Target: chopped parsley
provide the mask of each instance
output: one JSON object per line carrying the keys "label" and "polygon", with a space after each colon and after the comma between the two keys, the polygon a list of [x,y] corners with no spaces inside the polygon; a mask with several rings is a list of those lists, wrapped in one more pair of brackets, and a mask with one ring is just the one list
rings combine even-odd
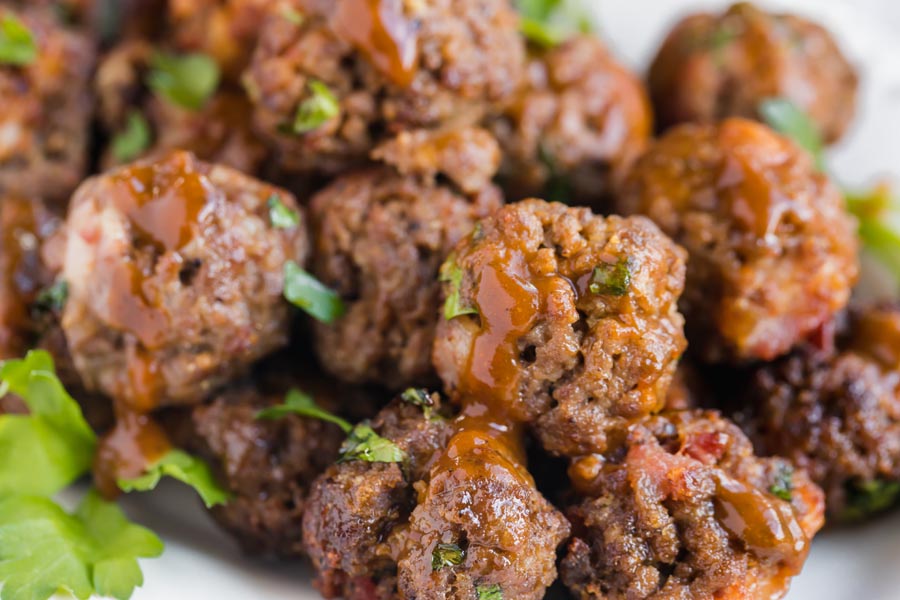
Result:
{"label": "chopped parsley", "polygon": [[304,15],[299,11],[289,6],[284,6],[281,11],[281,15],[284,19],[297,26],[301,26],[305,20]]}
{"label": "chopped parsley", "polygon": [[882,184],[865,193],[858,194],[850,193],[846,195],[848,208],[859,219],[859,235],[867,252],[874,257],[893,273],[896,281],[900,284],[900,199],[893,196],[890,186]]}
{"label": "chopped parsley", "polygon": [[148,467],[144,475],[133,479],[121,479],[117,482],[120,489],[126,492],[139,491],[149,491],[156,488],[162,477],[167,476],[187,484],[195,490],[208,508],[218,505],[226,504],[230,498],[230,494],[217,483],[209,466],[203,461],[180,450],[170,450],[160,459]]}
{"label": "chopped parsley", "polygon": [[614,263],[603,263],[595,267],[590,281],[589,288],[590,292],[597,295],[624,296],[628,291],[632,278],[632,274],[630,261],[625,257]]}
{"label": "chopped parsley", "polygon": [[788,465],[781,465],[775,475],[774,481],[769,490],[773,495],[788,502],[792,501],[793,495],[793,478],[794,470]]}
{"label": "chopped parsley", "polygon": [[317,129],[340,113],[340,105],[334,94],[327,85],[317,80],[311,80],[308,86],[312,95],[301,103],[298,108],[291,129],[294,134],[303,134]]}
{"label": "chopped parsley", "polygon": [[592,33],[595,29],[594,24],[583,3],[579,0],[516,0],[516,7],[520,14],[520,29],[522,33],[529,41],[542,47],[551,48],[580,33]]}
{"label": "chopped parsley", "polygon": [[366,421],[354,426],[346,420],[319,407],[310,396],[293,388],[286,396],[284,404],[265,409],[257,413],[256,419],[279,419],[291,414],[309,418],[313,418],[336,424],[348,435],[340,450],[340,462],[358,461],[391,463],[405,461],[406,455],[398,446],[391,441],[378,435]]}
{"label": "chopped parsley", "polygon": [[444,316],[447,321],[463,315],[472,314],[478,314],[478,310],[473,307],[463,305],[460,296],[460,292],[463,276],[463,272],[457,263],[455,254],[451,254],[441,267],[439,278],[440,282],[448,284],[445,288],[447,293],[444,305]]}
{"label": "chopped parsley", "polygon": [[489,585],[480,585],[475,588],[478,596],[478,600],[503,600],[503,594],[501,586],[498,584],[493,584]]}
{"label": "chopped parsley", "polygon": [[436,545],[432,553],[432,568],[434,572],[446,567],[459,566],[465,559],[465,551],[460,548],[457,544],[445,544],[441,543]]}
{"label": "chopped parsley", "polygon": [[119,162],[127,162],[139,157],[150,145],[152,137],[149,123],[140,111],[134,110],[128,114],[125,128],[116,134],[111,143],[111,151],[114,158]]}
{"label": "chopped parsley", "polygon": [[850,483],[847,487],[847,505],[841,517],[845,520],[859,520],[892,507],[900,498],[900,482],[886,481],[877,479],[871,481]]}
{"label": "chopped parsley", "polygon": [[566,204],[571,204],[574,196],[574,189],[570,180],[562,171],[558,166],[557,162],[552,153],[547,149],[545,145],[541,144],[539,148],[539,159],[546,169],[548,174],[547,181],[544,186],[544,195],[546,200],[553,202],[558,202]]}
{"label": "chopped parsley", "polygon": [[158,557],[163,552],[163,544],[157,536],[145,528],[132,524],[115,504],[103,501],[94,490],[85,496],[74,514],[69,514],[48,498],[17,495],[0,498],[0,580],[3,600],[46,600],[62,590],[80,599],[86,599],[94,595],[128,600],[135,589],[143,584],[143,577],[137,559]]}
{"label": "chopped parsley", "polygon": [[147,83],[152,90],[169,101],[184,108],[195,111],[201,109],[217,90],[220,78],[220,70],[218,64],[210,57],[201,53],[193,53],[180,55],[158,52],[151,59],[151,71],[148,76]]}
{"label": "chopped parsley", "polygon": [[39,314],[54,313],[60,313],[63,309],[68,298],[69,292],[69,284],[64,280],[57,280],[51,285],[43,289],[38,295],[31,309]]}
{"label": "chopped parsley", "polygon": [[330,324],[345,314],[346,308],[340,296],[333,290],[327,287],[293,261],[288,261],[284,267],[284,297],[291,303],[323,323]]}
{"label": "chopped parsley", "polygon": [[790,138],[811,155],[818,170],[824,171],[824,143],[821,135],[816,125],[806,113],[790,100],[785,98],[767,98],[760,103],[758,110],[764,121],[774,130]]}
{"label": "chopped parsley", "polygon": [[275,228],[284,229],[291,229],[297,226],[300,221],[299,213],[285,205],[278,194],[273,194],[268,198],[269,215],[271,223]]}
{"label": "chopped parsley", "polygon": [[28,65],[35,61],[38,55],[38,49],[32,32],[21,20],[11,13],[7,13],[0,20],[0,64],[12,65],[20,67]]}
{"label": "chopped parsley", "polygon": [[408,388],[401,394],[401,398],[406,402],[415,406],[426,407],[434,406],[434,402],[431,396],[426,390],[418,388]]}

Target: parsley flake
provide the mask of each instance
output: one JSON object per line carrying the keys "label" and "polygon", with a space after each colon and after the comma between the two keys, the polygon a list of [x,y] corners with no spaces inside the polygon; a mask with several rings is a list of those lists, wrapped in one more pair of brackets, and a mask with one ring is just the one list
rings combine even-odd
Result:
{"label": "parsley flake", "polygon": [[900,482],[888,481],[877,479],[871,481],[861,482],[853,482],[847,486],[847,505],[841,516],[844,520],[859,520],[892,507],[900,498]]}
{"label": "parsley flake", "polygon": [[32,32],[21,20],[11,13],[7,13],[0,20],[0,64],[4,64],[16,66],[26,66],[35,61],[38,55],[38,50]]}
{"label": "parsley flake", "polygon": [[275,228],[284,229],[291,229],[297,226],[300,221],[299,213],[285,205],[278,194],[272,194],[267,201],[269,212],[270,221]]}
{"label": "parsley flake", "polygon": [[305,19],[304,15],[299,11],[289,6],[284,6],[281,11],[281,15],[284,19],[297,26],[300,26],[304,23]]}
{"label": "parsley flake", "polygon": [[340,105],[334,93],[323,82],[316,80],[311,80],[308,85],[312,95],[299,105],[291,130],[296,134],[304,134],[319,128],[328,121],[337,116],[340,111]]}
{"label": "parsley flake", "polygon": [[332,423],[338,426],[348,435],[354,427],[348,421],[323,409],[317,405],[311,396],[297,389],[291,389],[286,396],[284,404],[275,406],[261,410],[256,415],[256,419],[276,420],[292,414],[304,417],[313,418]]}
{"label": "parsley flake", "polygon": [[520,31],[529,41],[542,47],[551,48],[580,33],[585,34],[592,33],[595,29],[594,23],[580,0],[517,0],[516,5],[520,15]]}
{"label": "parsley flake", "polygon": [[399,463],[406,461],[406,454],[392,441],[377,434],[368,423],[364,422],[355,426],[341,447],[339,462],[362,461],[376,463]]}
{"label": "parsley flake", "polygon": [[866,193],[856,194],[846,194],[848,208],[859,220],[859,235],[864,244],[865,251],[875,258],[892,272],[896,281],[900,283],[900,199],[893,196],[890,186],[882,183]]}
{"label": "parsley flake", "polygon": [[758,110],[764,121],[774,130],[790,138],[813,157],[817,169],[824,172],[824,143],[821,135],[816,125],[806,113],[790,100],[785,98],[767,98],[760,103]]}
{"label": "parsley flake", "polygon": [[117,482],[120,489],[126,492],[139,491],[149,491],[156,488],[162,477],[167,476],[187,484],[195,490],[208,508],[218,505],[225,505],[230,498],[230,494],[217,483],[209,466],[203,461],[180,450],[171,450],[153,464],[149,466],[144,475],[131,479],[121,479]]}
{"label": "parsley flake", "polygon": [[111,143],[111,151],[114,158],[119,162],[128,162],[140,156],[151,145],[151,132],[149,123],[140,111],[135,110],[128,114],[125,128],[115,135]]}
{"label": "parsley flake", "polygon": [[769,489],[770,493],[779,498],[788,502],[792,501],[793,483],[793,477],[794,471],[789,465],[782,465],[777,472],[773,483]]}
{"label": "parsley flake", "polygon": [[623,258],[615,263],[603,263],[594,269],[589,286],[591,293],[599,295],[623,296],[627,293],[631,283],[632,275],[630,262],[627,258]]}
{"label": "parsley flake", "polygon": [[503,594],[501,586],[498,584],[493,584],[489,585],[480,585],[475,588],[478,596],[478,600],[503,600]]}
{"label": "parsley flake", "polygon": [[444,305],[444,316],[446,320],[451,320],[457,317],[470,314],[478,314],[478,310],[473,307],[463,305],[460,296],[460,290],[463,278],[463,272],[457,263],[455,254],[451,254],[443,264],[440,269],[439,281],[448,284],[445,288],[446,294],[446,299]]}
{"label": "parsley flake", "polygon": [[55,313],[57,314],[62,311],[68,298],[69,292],[69,287],[68,282],[61,280],[57,280],[51,285],[43,289],[38,295],[31,309],[39,314]]}
{"label": "parsley flake", "polygon": [[331,324],[346,313],[346,308],[340,296],[333,290],[327,287],[293,261],[288,261],[284,267],[284,297],[291,303],[325,324]]}
{"label": "parsley flake", "polygon": [[457,544],[445,544],[441,543],[436,545],[432,553],[432,567],[433,571],[437,571],[445,567],[459,566],[465,559],[465,551],[460,548]]}
{"label": "parsley flake", "polygon": [[196,53],[180,55],[158,52],[151,59],[151,71],[148,76],[147,85],[154,91],[172,103],[194,111],[201,109],[218,88],[220,77],[219,65],[210,57],[204,54]]}

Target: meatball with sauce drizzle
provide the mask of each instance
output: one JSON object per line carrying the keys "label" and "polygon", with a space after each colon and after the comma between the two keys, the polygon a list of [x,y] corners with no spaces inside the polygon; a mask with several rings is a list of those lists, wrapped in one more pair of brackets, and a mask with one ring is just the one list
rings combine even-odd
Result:
{"label": "meatball with sauce drizzle", "polygon": [[[88,389],[101,391],[133,410],[144,412],[164,405],[197,403],[219,385],[239,376],[250,364],[286,343],[292,311],[283,297],[284,267],[288,260],[303,265],[309,252],[304,220],[291,194],[225,167],[201,162],[187,152],[173,152],[159,159],[135,163],[87,180],[74,196],[66,225],[68,232],[63,275],[71,291],[61,320],[74,363]],[[274,201],[297,213],[297,225],[284,228],[270,221],[270,206]]]}
{"label": "meatball with sauce drizzle", "polygon": [[[333,323],[315,325],[315,347],[323,365],[338,378],[355,383],[378,383],[393,390],[436,382],[430,356],[440,309],[439,268],[455,244],[472,230],[477,220],[492,213],[502,205],[501,192],[490,182],[500,158],[496,141],[485,131],[473,128],[457,131],[432,133],[425,130],[402,135],[380,148],[375,154],[389,164],[342,175],[312,199],[310,211],[314,258],[311,262],[315,277],[342,295],[347,312]],[[437,174],[444,176],[444,184],[434,181]]]}
{"label": "meatball with sauce drizzle", "polygon": [[33,41],[34,54],[0,62],[0,195],[15,195],[38,198],[64,206],[69,196],[86,173],[92,104],[89,83],[95,60],[96,49],[87,33],[62,25],[51,8],[24,8],[18,11],[8,6],[0,6],[0,17],[4,22],[4,29],[18,27]]}
{"label": "meatball with sauce drizzle", "polygon": [[761,453],[784,456],[809,472],[813,480],[825,490],[829,520],[857,520],[888,508],[900,498],[900,306],[868,306],[852,313],[846,332],[841,333],[834,348],[816,348],[810,343],[775,363],[761,365],[753,371],[745,393],[741,395],[736,417]]}
{"label": "meatball with sauce drizzle", "polygon": [[677,362],[685,347],[682,318],[675,307],[684,285],[684,252],[645,218],[598,217],[586,209],[535,200],[529,200],[506,206],[480,224],[470,236],[462,240],[443,268],[446,319],[440,319],[432,357],[449,395],[460,404],[480,398],[496,408],[494,412],[517,423],[531,423],[546,451],[571,457],[604,450],[607,430],[615,424],[662,410]]}
{"label": "meatball with sauce drizzle", "polygon": [[277,147],[280,166],[286,171],[335,173],[365,162],[374,146],[405,130],[478,124],[487,113],[510,101],[525,74],[525,44],[518,32],[518,18],[508,0],[334,0],[281,0],[272,3],[254,56],[243,82],[255,106],[254,118],[258,131]]}
{"label": "meatball with sauce drizzle", "polygon": [[473,443],[476,438],[463,434],[465,417],[451,419],[437,397],[419,390],[409,390],[376,417],[371,426],[378,434],[403,451],[404,463],[341,462],[327,470],[313,486],[304,520],[305,542],[318,575],[316,586],[328,598],[341,597],[351,600],[434,598],[467,600],[491,591],[520,600],[540,600],[556,576],[556,548],[568,535],[568,523],[538,492],[520,457],[509,454],[510,447],[494,438]]}
{"label": "meatball with sauce drizzle", "polygon": [[709,362],[738,362],[774,359],[809,337],[846,305],[858,274],[856,223],[846,210],[844,199],[838,188],[814,168],[811,158],[791,141],[754,122],[742,119],[729,119],[718,125],[682,125],[667,132],[637,161],[616,200],[620,213],[646,215],[689,252],[686,288],[680,304],[687,321],[687,333],[693,353]]}
{"label": "meatball with sauce drizzle", "polygon": [[599,208],[608,203],[616,181],[624,175],[632,160],[642,152],[652,132],[652,113],[646,93],[639,79],[615,61],[599,39],[588,36],[579,36],[534,56],[529,63],[528,83],[502,115],[491,121],[491,129],[501,142],[504,158],[500,179],[509,200],[536,197]]}
{"label": "meatball with sauce drizzle", "polygon": [[573,485],[580,498],[566,512],[573,525],[573,537],[560,566],[561,579],[577,599],[614,600],[689,598],[714,598],[724,600],[770,600],[785,595],[791,577],[799,573],[814,535],[823,524],[823,494],[802,471],[794,471],[786,459],[761,459],[754,456],[751,444],[735,425],[710,412],[670,412],[634,423],[621,430],[606,453],[580,458],[569,467]]}
{"label": "meatball with sauce drizzle", "polygon": [[673,29],[658,52],[649,72],[649,87],[659,124],[664,128],[684,122],[713,123],[727,117],[760,118],[761,104],[768,99],[784,97],[809,115],[827,141],[834,142],[840,138],[852,119],[856,103],[857,75],[828,31],[816,23],[791,14],[770,14],[748,2],[742,2],[734,5],[721,15],[702,13],[687,17]]}

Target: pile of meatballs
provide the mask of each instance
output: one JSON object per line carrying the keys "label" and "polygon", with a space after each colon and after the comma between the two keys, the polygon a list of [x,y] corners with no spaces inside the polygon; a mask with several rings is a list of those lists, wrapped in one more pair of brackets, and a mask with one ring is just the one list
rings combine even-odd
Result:
{"label": "pile of meatballs", "polygon": [[[840,138],[853,114],[857,76],[827,30],[805,19],[738,3],[722,14],[695,14],[675,25],[643,80],[621,66],[595,34],[577,32],[561,40],[529,36],[511,0],[132,0],[110,3],[99,0],[1,0],[0,21],[25,26],[36,47],[31,60],[0,61],[0,360],[40,347],[53,354],[59,376],[102,436],[94,473],[99,490],[114,498],[117,480],[143,473],[147,432],[208,461],[232,499],[211,514],[252,555],[309,559],[317,588],[327,599],[541,600],[550,588],[579,599],[769,599],[781,597],[805,562],[811,539],[825,525],[858,520],[890,507],[900,492],[900,307],[851,300],[859,273],[857,227],[840,191],[803,148],[761,123],[761,102],[787,98],[809,116],[829,143]],[[153,78],[162,56],[200,58],[215,65],[220,77],[208,96],[179,103]],[[259,411],[282,405],[289,390],[299,391],[393,449],[389,454],[347,454],[346,432],[334,422],[295,413],[261,420]],[[299,269],[340,308],[316,319],[285,299],[289,275]],[[121,137],[138,118],[147,143],[123,150]],[[23,406],[7,396],[0,409],[13,413]]]}

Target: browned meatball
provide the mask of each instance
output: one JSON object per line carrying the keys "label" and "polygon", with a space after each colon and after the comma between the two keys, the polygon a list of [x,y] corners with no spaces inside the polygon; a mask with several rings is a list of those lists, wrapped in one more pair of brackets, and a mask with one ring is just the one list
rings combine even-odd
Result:
{"label": "browned meatball", "polygon": [[442,452],[458,427],[442,417],[437,396],[432,396],[429,415],[417,406],[398,401],[388,407],[373,421],[373,428],[405,452],[406,464],[350,462],[333,465],[313,486],[304,520],[305,542],[318,573],[317,585],[324,596],[357,599],[430,598],[469,599],[490,589],[501,589],[504,598],[540,600],[555,577],[556,547],[569,535],[566,520],[538,493],[524,468],[496,456],[487,445],[480,454],[468,454],[470,459],[481,457],[476,461],[453,462]]}
{"label": "browned meatball", "polygon": [[680,306],[685,315],[692,350],[708,361],[771,359],[784,354],[827,321],[846,304],[858,273],[855,222],[847,213],[841,192],[812,166],[811,159],[794,144],[759,124],[741,119],[729,119],[718,125],[683,125],[672,130],[658,140],[636,164],[618,197],[618,209],[624,214],[646,214],[689,252],[687,283]]}
{"label": "browned meatball", "polygon": [[[517,31],[518,19],[508,0],[424,0],[412,3],[399,0],[282,0],[272,3],[251,65],[243,81],[255,105],[255,122],[261,134],[278,146],[280,163],[288,171],[323,171],[333,173],[363,162],[376,144],[407,129],[472,124],[481,120],[487,110],[508,101],[524,76],[525,46]],[[324,121],[296,124],[298,115],[317,105],[315,87],[324,83],[337,102],[336,113],[324,112]]]}
{"label": "browned meatball", "polygon": [[807,554],[810,540],[822,525],[822,492],[800,471],[793,472],[783,459],[759,459],[753,455],[750,443],[735,426],[714,413],[696,412],[666,413],[634,424],[622,433],[621,442],[604,457],[586,457],[574,463],[570,470],[576,489],[586,496],[567,510],[575,532],[560,567],[561,578],[577,599],[618,600],[688,598],[713,598],[725,600],[769,600],[785,594],[791,577],[799,573]]}
{"label": "browned meatball", "polygon": [[[129,39],[114,47],[101,61],[95,81],[95,89],[100,104],[99,117],[110,139],[102,160],[106,168],[125,163],[142,156],[158,156],[175,149],[191,151],[200,159],[228,166],[252,175],[259,174],[268,155],[265,145],[252,131],[251,120],[252,108],[246,95],[239,89],[226,86],[215,93],[202,108],[196,110],[177,104],[162,96],[151,93],[146,84],[151,58],[156,51],[152,45],[142,39]],[[116,139],[134,126],[133,119],[141,119],[146,123],[148,138],[146,147],[120,149]]]}
{"label": "browned meatball", "polygon": [[[347,313],[332,324],[315,324],[316,350],[324,366],[336,376],[347,381],[378,383],[395,390],[414,385],[427,385],[435,381],[430,355],[440,308],[439,268],[455,244],[472,230],[477,220],[494,212],[503,203],[500,193],[489,181],[499,159],[496,143],[488,134],[463,132],[458,134],[442,134],[441,154],[420,151],[427,143],[421,139],[396,142],[379,153],[387,160],[393,160],[410,174],[401,175],[387,166],[341,176],[314,198],[309,208],[314,240],[313,275],[343,296]],[[473,190],[467,194],[447,184],[439,185],[416,174],[431,175],[433,170],[447,171]],[[480,164],[478,170],[466,170],[466,166],[489,156],[488,165]],[[484,170],[482,178],[472,176]]]}
{"label": "browned meatball", "polygon": [[246,366],[287,342],[291,311],[283,296],[283,271],[287,260],[305,264],[308,247],[304,219],[295,227],[279,228],[270,222],[268,201],[275,195],[290,210],[298,211],[294,198],[288,193],[224,167],[201,162],[187,152],[174,152],[158,160],[140,162],[88,180],[75,193],[67,222],[68,235],[63,274],[70,291],[62,322],[76,367],[87,385],[141,411],[165,404],[196,403],[217,386],[238,376]]}
{"label": "browned meatball", "polygon": [[889,507],[900,495],[900,307],[875,308],[864,309],[852,319],[849,332],[834,351],[806,347],[775,363],[758,368],[753,375],[749,392],[744,395],[739,420],[762,453],[783,455],[805,470],[826,491],[829,519],[856,519]]}
{"label": "browned meatball", "polygon": [[640,81],[612,58],[599,39],[583,36],[572,39],[534,58],[529,65],[528,84],[502,116],[492,121],[492,128],[502,144],[505,160],[501,172],[501,180],[511,201],[536,196],[573,204],[601,206],[611,193],[614,181],[644,148],[652,129],[652,115],[647,96]]}
{"label": "browned meatball", "polygon": [[15,19],[26,28],[35,45],[35,55],[19,64],[0,63],[0,194],[33,197],[64,204],[85,173],[88,154],[88,136],[92,104],[89,83],[95,60],[95,48],[86,34],[62,26],[50,9],[29,9],[15,11],[8,7],[0,7],[0,19]]}
{"label": "browned meatball", "polygon": [[675,307],[684,283],[684,253],[645,218],[598,217],[586,209],[530,200],[504,207],[459,244],[444,268],[447,318],[440,319],[432,359],[449,393],[456,399],[494,397],[513,420],[533,423],[544,448],[554,453],[573,456],[605,449],[607,429],[614,423],[661,410],[678,359],[684,349],[683,320]]}
{"label": "browned meatball", "polygon": [[828,31],[819,25],[794,15],[766,13],[750,3],[743,2],[734,5],[722,15],[706,13],[689,16],[678,24],[665,40],[649,71],[649,87],[659,123],[664,128],[681,122],[713,122],[729,117],[759,118],[761,101],[780,96],[791,101],[811,117],[827,141],[836,141],[842,135],[853,116],[856,100],[857,76]]}

